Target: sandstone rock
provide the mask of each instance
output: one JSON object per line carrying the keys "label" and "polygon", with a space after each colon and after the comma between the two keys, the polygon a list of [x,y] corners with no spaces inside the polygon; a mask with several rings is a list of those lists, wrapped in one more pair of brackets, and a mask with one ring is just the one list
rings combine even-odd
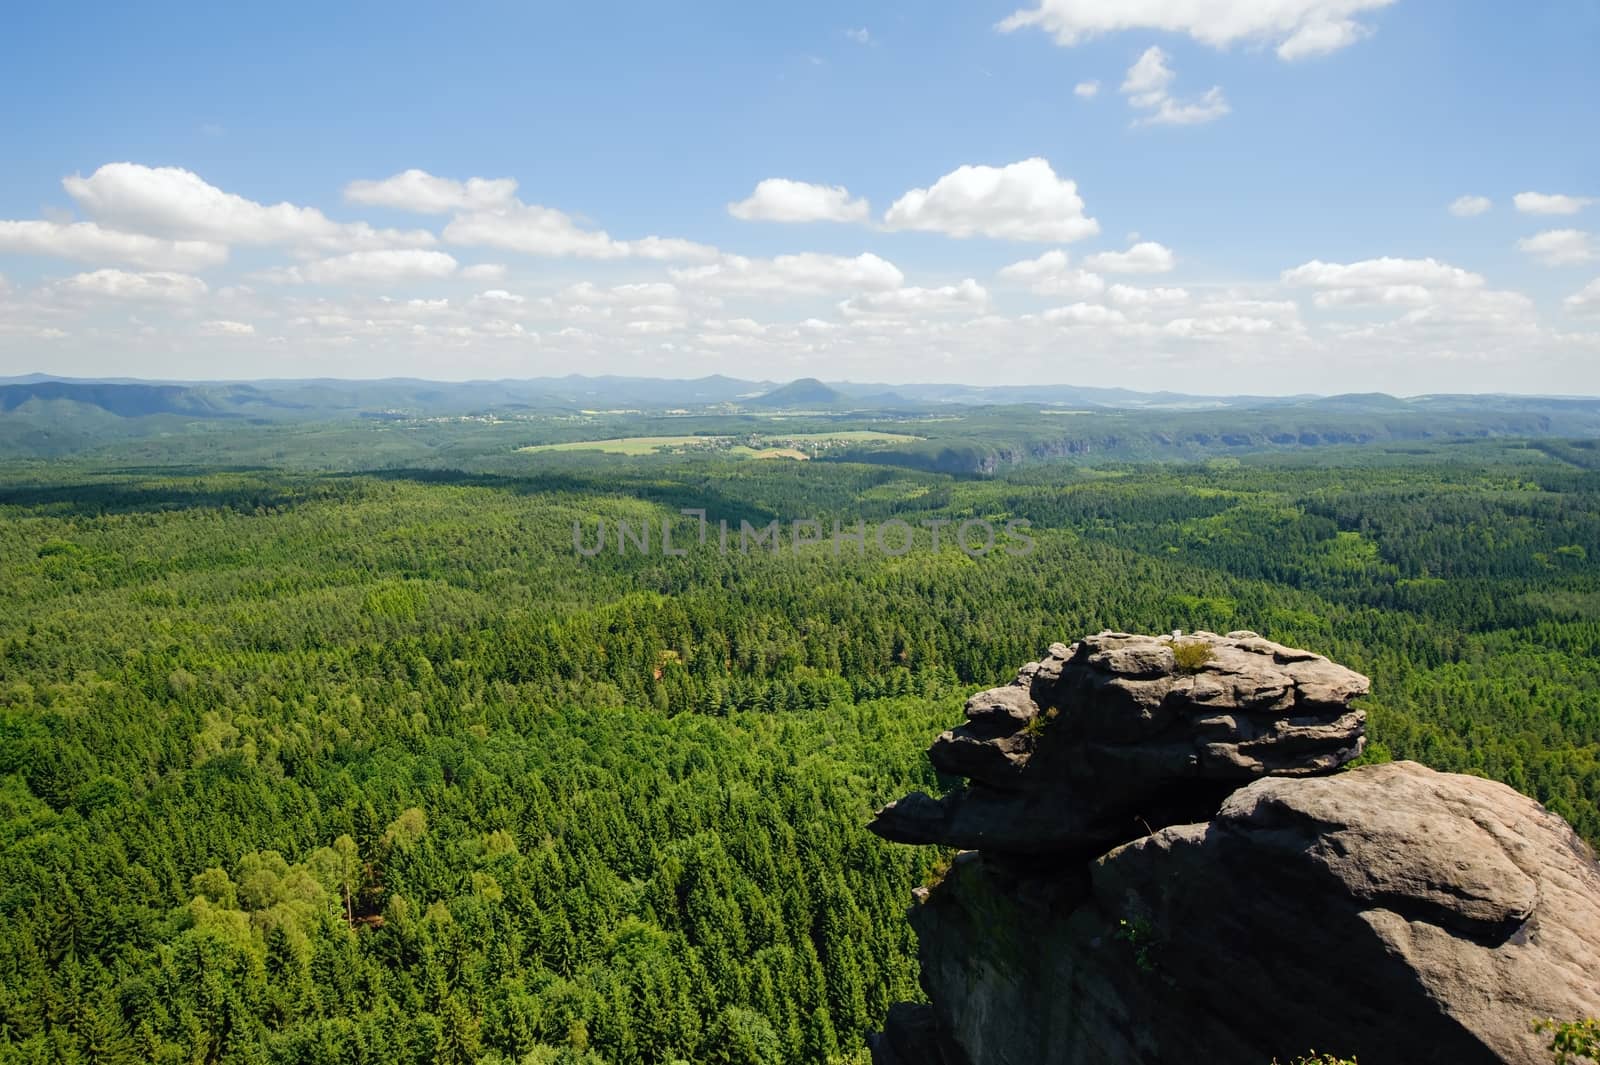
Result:
{"label": "sandstone rock", "polygon": [[[970,778],[971,786],[948,796],[936,812],[926,796],[885,807],[872,828],[899,842],[940,843],[1032,858],[1093,854],[1155,827],[1208,818],[1226,794],[1241,784],[1265,775],[1312,775],[1331,771],[1361,753],[1366,715],[1348,704],[1368,689],[1368,679],[1309,651],[1284,647],[1249,632],[1156,637],[1106,631],[1071,645],[1053,644],[1043,659],[1022,667],[1014,684],[979,693],[966,702],[967,723],[938,737],[929,756],[942,773]],[[1175,647],[1202,646],[1205,659],[1188,670],[1179,667]]]}
{"label": "sandstone rock", "polygon": [[918,792],[882,809],[871,827],[887,839],[964,847],[940,885],[918,891],[911,913],[929,1005],[894,1007],[873,1051],[877,1065],[1064,1065],[1288,1062],[1316,1048],[1376,1065],[1546,1065],[1550,1056],[1530,1025],[1535,1018],[1600,1016],[1600,865],[1562,819],[1501,784],[1400,762],[1339,772],[1364,744],[1365,714],[1349,703],[1368,689],[1367,679],[1322,657],[1241,631],[1155,637],[1107,632],[1062,646],[1020,670],[1015,683],[968,699],[965,724],[938,737],[929,755],[941,772],[969,778],[940,801]]}
{"label": "sandstone rock", "polygon": [[1376,1065],[1509,1063],[1547,1065],[1550,1056],[1529,1025],[1534,1018],[1600,1016],[1600,872],[1590,851],[1563,821],[1501,784],[1395,762],[1317,779],[1263,779],[1230,796],[1212,823],[1174,826],[1126,844],[1093,863],[1087,891],[1069,876],[1025,874],[984,861],[960,863],[912,914],[938,1039],[976,1065],[1204,1062],[1247,1065],[1290,1060],[1314,1048]]}

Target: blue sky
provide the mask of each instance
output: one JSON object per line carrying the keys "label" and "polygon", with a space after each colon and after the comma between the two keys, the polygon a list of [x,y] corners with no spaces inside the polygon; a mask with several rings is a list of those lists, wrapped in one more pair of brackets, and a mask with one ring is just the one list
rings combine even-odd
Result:
{"label": "blue sky", "polygon": [[1600,393],[1600,201],[1600,4],[1567,0],[1530,5],[1392,0],[1014,0],[926,4],[45,5],[11,14],[0,47],[0,159],[0,372],[193,378],[311,376],[517,377],[574,372],[1085,383],[1214,391],[1489,390]]}

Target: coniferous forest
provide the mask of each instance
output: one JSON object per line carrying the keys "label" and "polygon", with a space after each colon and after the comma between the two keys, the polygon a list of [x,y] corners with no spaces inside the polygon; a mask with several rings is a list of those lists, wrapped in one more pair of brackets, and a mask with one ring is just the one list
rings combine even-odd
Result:
{"label": "coniferous forest", "polygon": [[[947,856],[885,845],[863,829],[875,806],[915,788],[942,790],[922,752],[972,690],[1002,682],[1050,643],[1097,630],[1248,629],[1332,656],[1372,676],[1370,761],[1401,757],[1509,782],[1600,839],[1600,475],[1571,444],[1482,443],[1333,449],[1177,463],[1023,463],[983,476],[843,461],[745,461],[722,454],[558,455],[460,469],[329,461],[123,463],[85,458],[12,463],[0,484],[0,1062],[857,1063],[889,1003],[919,995],[906,901]],[[1028,522],[1030,550],[962,551],[949,531],[970,520]],[[831,528],[898,521],[916,530],[914,550],[881,552],[873,534],[832,544]],[[778,546],[718,549],[717,520],[781,525]],[[617,522],[673,528],[682,556],[617,543]],[[816,518],[823,542],[794,546],[791,523]],[[574,523],[591,549],[601,521],[612,531],[592,558],[574,549]],[[683,508],[706,509],[713,528],[704,544]],[[927,523],[950,521],[937,552]]]}

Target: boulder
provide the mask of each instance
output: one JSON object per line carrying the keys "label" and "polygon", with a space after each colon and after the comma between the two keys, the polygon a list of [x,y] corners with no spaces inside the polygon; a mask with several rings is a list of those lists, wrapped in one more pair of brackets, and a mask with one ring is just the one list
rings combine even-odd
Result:
{"label": "boulder", "polygon": [[1373,1065],[1549,1064],[1534,1018],[1600,1016],[1600,871],[1591,852],[1561,819],[1501,784],[1394,762],[1316,779],[1265,778],[1233,794],[1210,823],[1173,826],[1119,847],[1090,864],[1087,890],[1074,877],[1025,874],[981,859],[962,862],[912,912],[933,1019],[923,1018],[919,1039],[935,1027],[949,1060],[1020,1065],[1149,1064],[1189,1060],[1244,1065],[1291,1061],[1314,1048]]}
{"label": "boulder", "polygon": [[1365,714],[1350,703],[1368,690],[1368,679],[1317,654],[1238,632],[1155,637],[1109,632],[1062,645],[1019,670],[1015,683],[968,699],[964,724],[937,737],[929,755],[940,772],[968,779],[939,800],[918,792],[882,809],[870,827],[889,840],[963,848],[939,885],[917,891],[911,912],[928,1004],[895,1006],[873,1051],[878,1065],[1088,1065],[1190,1061],[1265,1065],[1321,1050],[1372,1065],[1546,1065],[1551,1058],[1533,1021],[1600,1016],[1600,870],[1591,851],[1562,820],[1504,785],[1405,762],[1345,769],[1364,746]]}
{"label": "boulder", "polygon": [[1044,657],[1021,668],[1013,684],[979,693],[966,701],[966,723],[939,736],[929,755],[939,772],[970,779],[970,787],[953,792],[934,809],[925,795],[881,810],[872,830],[898,842],[935,843],[1035,859],[1096,853],[1154,827],[1207,818],[1234,787],[1266,775],[1315,775],[1335,770],[1363,750],[1365,713],[1349,704],[1368,689],[1367,678],[1312,652],[1285,647],[1250,632],[1154,636],[1104,632],[1070,645],[1054,643]]}

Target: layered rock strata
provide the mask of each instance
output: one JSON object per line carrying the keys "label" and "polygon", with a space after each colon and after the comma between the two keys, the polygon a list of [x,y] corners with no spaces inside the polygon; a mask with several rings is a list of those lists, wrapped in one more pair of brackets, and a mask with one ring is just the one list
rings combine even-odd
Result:
{"label": "layered rock strata", "polygon": [[1551,1059],[1531,1021],[1600,1015],[1600,870],[1591,851],[1562,820],[1504,785],[1402,762],[1341,770],[1364,746],[1364,714],[1350,702],[1368,690],[1367,679],[1320,656],[1241,633],[1154,637],[1102,632],[1022,668],[1015,684],[969,699],[966,724],[939,737],[929,755],[941,771],[971,779],[941,802],[916,794],[882,810],[871,827],[889,839],[964,848],[941,881],[911,907],[929,1004],[895,1006],[873,1051],[878,1065],[1049,1065],[1288,1062],[1315,1049],[1377,1065],[1546,1063]]}

